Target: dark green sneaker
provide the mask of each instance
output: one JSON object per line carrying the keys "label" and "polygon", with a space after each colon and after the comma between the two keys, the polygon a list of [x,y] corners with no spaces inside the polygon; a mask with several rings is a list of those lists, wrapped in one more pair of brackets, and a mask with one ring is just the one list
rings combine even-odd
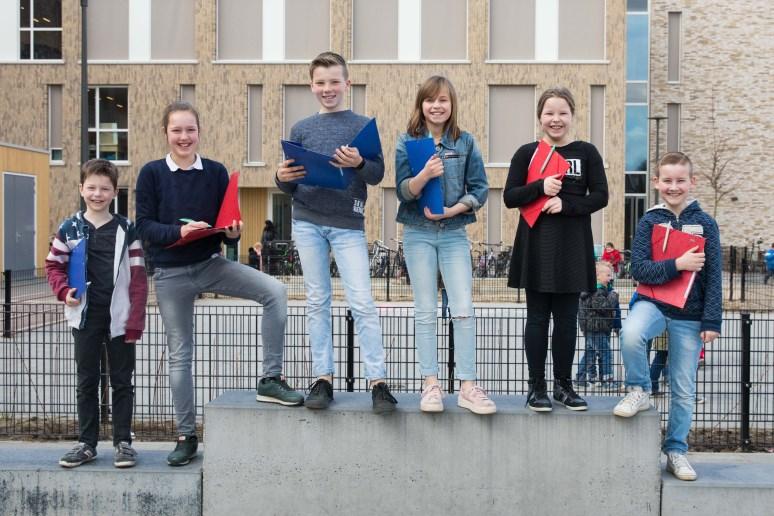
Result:
{"label": "dark green sneaker", "polygon": [[321,378],[314,382],[310,388],[310,391],[304,403],[307,408],[314,409],[327,409],[333,399],[333,389],[331,383],[326,380]]}
{"label": "dark green sneaker", "polygon": [[180,435],[177,440],[177,444],[175,450],[168,455],[167,461],[170,466],[182,466],[188,464],[197,455],[198,439],[196,435],[187,436],[185,435]]}
{"label": "dark green sneaker", "polygon": [[372,402],[373,412],[377,414],[385,414],[393,412],[398,401],[392,396],[386,383],[382,382],[373,386],[372,391]]}
{"label": "dark green sneaker", "polygon": [[260,380],[257,390],[256,401],[263,402],[275,403],[287,406],[295,406],[303,404],[304,398],[302,394],[293,390],[283,378],[279,377],[265,377]]}

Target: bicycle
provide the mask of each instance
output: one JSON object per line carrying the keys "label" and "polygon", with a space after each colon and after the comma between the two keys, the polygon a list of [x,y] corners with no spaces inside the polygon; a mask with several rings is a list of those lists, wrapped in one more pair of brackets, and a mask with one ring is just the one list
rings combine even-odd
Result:
{"label": "bicycle", "polygon": [[371,277],[385,277],[388,275],[390,255],[390,249],[384,245],[384,243],[380,240],[376,240],[372,243],[371,256],[369,266]]}

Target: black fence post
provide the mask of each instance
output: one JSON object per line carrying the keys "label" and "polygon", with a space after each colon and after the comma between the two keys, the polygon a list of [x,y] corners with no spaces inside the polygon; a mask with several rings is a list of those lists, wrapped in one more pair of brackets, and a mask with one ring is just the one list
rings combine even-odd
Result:
{"label": "black fence post", "polygon": [[346,363],[346,392],[354,392],[354,385],[355,381],[354,374],[354,319],[351,310],[348,308],[346,317],[347,329],[347,340]]}
{"label": "black fence post", "polygon": [[729,249],[729,301],[733,301],[734,297],[734,278],[736,266],[736,250],[735,246],[730,246]]}
{"label": "black fence post", "polygon": [[386,300],[387,302],[391,301],[390,294],[390,284],[392,273],[392,260],[390,257],[390,250],[387,253],[387,257],[386,280]]}
{"label": "black fence post", "polygon": [[454,383],[455,385],[454,376],[455,365],[454,350],[455,352],[454,338],[453,321],[450,315],[449,320],[449,341],[448,364],[448,393],[453,394],[455,391]]}
{"label": "black fence post", "polygon": [[12,282],[11,280],[12,274],[11,270],[4,270],[4,281],[5,295],[3,313],[3,337],[11,337],[11,290]]}
{"label": "black fence post", "polygon": [[745,247],[744,250],[741,263],[741,279],[740,286],[741,290],[740,299],[743,303],[745,301],[746,289],[746,278],[748,266],[747,247]]}
{"label": "black fence post", "polygon": [[741,335],[742,339],[741,346],[741,411],[740,434],[740,444],[743,451],[749,451],[751,443],[750,440],[750,404],[751,382],[750,378],[751,366],[751,321],[749,313],[741,313]]}

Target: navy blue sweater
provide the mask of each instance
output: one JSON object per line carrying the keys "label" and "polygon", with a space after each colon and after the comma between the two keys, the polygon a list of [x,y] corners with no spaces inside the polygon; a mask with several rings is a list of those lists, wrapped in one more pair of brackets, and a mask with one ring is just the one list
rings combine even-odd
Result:
{"label": "navy blue sweater", "polygon": [[136,191],[136,225],[141,238],[149,243],[149,254],[153,265],[164,267],[188,265],[202,261],[221,251],[221,244],[224,240],[228,243],[237,242],[226,239],[224,234],[220,233],[195,241],[183,246],[167,249],[165,247],[180,239],[181,217],[206,222],[214,226],[228,183],[229,178],[226,168],[219,162],[202,158],[203,170],[183,170],[171,171],[163,159],[152,161],[143,166],[138,177]]}
{"label": "navy blue sweater", "polygon": [[701,321],[701,330],[720,332],[722,319],[722,261],[718,226],[714,219],[700,208],[698,201],[692,201],[678,216],[662,205],[653,206],[640,220],[632,243],[631,272],[634,279],[641,283],[655,285],[664,284],[677,277],[681,273],[677,269],[675,259],[656,261],[652,260],[651,245],[652,227],[657,224],[671,223],[672,228],[700,235],[705,238],[705,263],[703,269],[698,273],[683,309],[661,303],[640,294],[637,299],[647,299],[655,303],[665,316],[676,319]]}

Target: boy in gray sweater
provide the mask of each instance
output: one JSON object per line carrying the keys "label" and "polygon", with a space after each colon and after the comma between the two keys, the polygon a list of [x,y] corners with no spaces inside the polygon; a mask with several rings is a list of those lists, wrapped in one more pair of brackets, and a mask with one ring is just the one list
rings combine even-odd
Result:
{"label": "boy in gray sweater", "polygon": [[306,174],[303,166],[293,165],[292,158],[281,162],[274,179],[278,187],[293,198],[293,237],[301,261],[307,297],[307,310],[313,371],[316,378],[305,401],[307,408],[326,409],[333,399],[332,381],[335,372],[331,328],[331,283],[328,254],[333,251],[348,302],[353,313],[367,379],[371,387],[374,413],[394,412],[396,401],[385,382],[385,359],[379,318],[371,293],[367,244],[364,228],[364,214],[368,184],[377,185],[384,176],[384,163],[381,155],[372,160],[363,158],[357,148],[347,146],[368,122],[368,118],[354,113],[344,106],[345,95],[350,85],[346,63],[341,56],[332,52],[325,52],[315,57],[310,66],[311,90],[322,107],[318,113],[296,123],[291,130],[290,139],[307,149],[332,156],[337,167],[354,169],[354,177],[347,189],[340,190],[294,183]]}

